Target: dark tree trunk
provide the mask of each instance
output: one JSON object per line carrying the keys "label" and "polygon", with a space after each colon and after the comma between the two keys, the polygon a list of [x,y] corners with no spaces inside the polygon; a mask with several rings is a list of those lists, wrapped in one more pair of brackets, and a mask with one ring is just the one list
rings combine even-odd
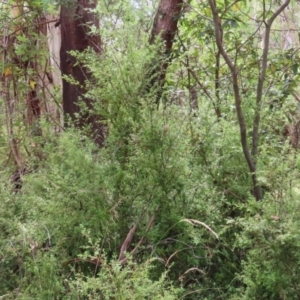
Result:
{"label": "dark tree trunk", "polygon": [[[103,145],[105,137],[105,125],[101,121],[99,116],[92,112],[88,112],[82,113],[78,104],[79,99],[82,99],[89,111],[93,110],[93,104],[91,100],[84,96],[86,92],[85,85],[85,81],[89,79],[91,74],[87,71],[85,67],[77,63],[75,58],[68,52],[74,50],[82,52],[88,48],[92,48],[97,53],[101,54],[101,40],[99,35],[93,35],[89,34],[89,27],[92,25],[99,29],[99,21],[95,15],[90,10],[96,7],[97,0],[75,0],[70,6],[62,6],[60,15],[62,39],[61,49],[60,53],[61,69],[63,75],[71,76],[79,84],[72,84],[63,78],[63,107],[65,115],[70,117],[80,129],[89,125],[92,131],[91,135],[96,143],[100,146]],[[75,118],[79,112],[79,118]]]}
{"label": "dark tree trunk", "polygon": [[180,16],[181,10],[182,10],[183,0],[161,0],[155,17],[149,42],[150,44],[154,43],[156,38],[160,35],[164,42],[165,42],[166,52],[171,52],[174,38],[177,30],[177,26],[178,20]]}
{"label": "dark tree trunk", "polygon": [[180,15],[182,10],[183,4],[183,0],[161,0],[155,17],[150,38],[149,39],[149,44],[154,44],[157,38],[160,36],[164,44],[164,48],[162,53],[159,53],[159,57],[156,63],[150,73],[150,84],[148,84],[148,89],[153,87],[157,87],[158,91],[158,99],[161,95],[161,89],[165,81],[166,71],[170,60],[170,56],[172,49],[174,38],[178,28],[177,26]]}

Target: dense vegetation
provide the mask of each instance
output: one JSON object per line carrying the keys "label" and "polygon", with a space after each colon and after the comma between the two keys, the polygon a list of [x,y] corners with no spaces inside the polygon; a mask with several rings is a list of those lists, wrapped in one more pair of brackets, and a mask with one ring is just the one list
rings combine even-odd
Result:
{"label": "dense vegetation", "polygon": [[[57,14],[58,6],[48,1],[8,1],[1,3],[0,20],[3,40],[14,37],[11,43],[2,44],[3,59],[0,64],[2,70],[0,156],[0,299],[272,299],[299,299],[300,295],[300,216],[299,95],[299,40],[296,25],[299,3],[286,1],[185,1],[178,17],[178,27],[171,50],[165,51],[164,41],[158,36],[151,42],[150,35],[158,5],[157,1],[99,1],[93,13],[100,19],[100,27],[90,26],[90,33],[101,36],[101,52],[88,47],[82,52],[72,51],[72,58],[90,74],[82,84],[65,75],[63,80],[75,86],[84,85],[85,94],[79,102],[80,111],[70,118],[65,116],[65,126],[61,131],[62,95],[59,85],[46,91],[41,82],[49,67],[46,62],[49,56],[46,39],[37,29],[45,13]],[[94,128],[86,114],[96,116],[105,130],[105,142],[99,146],[91,132]],[[51,102],[61,114],[56,115],[28,104],[27,98]],[[21,20],[10,15],[11,8],[22,3]]]}

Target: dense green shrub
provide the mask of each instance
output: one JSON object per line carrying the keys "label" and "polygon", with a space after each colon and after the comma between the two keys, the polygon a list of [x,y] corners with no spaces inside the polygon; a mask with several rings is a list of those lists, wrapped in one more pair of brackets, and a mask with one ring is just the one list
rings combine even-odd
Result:
{"label": "dense green shrub", "polygon": [[[90,50],[80,53],[72,53],[91,73],[91,80],[86,85],[88,98],[94,101],[94,113],[99,115],[107,131],[105,146],[100,149],[86,136],[90,128],[79,129],[70,127],[60,134],[54,134],[49,121],[42,117],[39,123],[42,135],[26,134],[20,148],[26,163],[26,171],[21,178],[22,189],[17,190],[8,182],[16,167],[11,165],[6,143],[13,137],[0,132],[0,298],[7,299],[198,299],[298,299],[300,294],[298,279],[300,262],[299,222],[299,153],[282,133],[287,124],[298,123],[298,108],[293,97],[298,77],[297,55],[288,52],[272,54],[266,80],[268,84],[260,110],[261,114],[259,152],[255,158],[257,180],[263,189],[263,201],[254,200],[251,176],[241,148],[240,128],[237,120],[230,72],[217,52],[211,21],[210,10],[204,2],[182,17],[180,37],[174,41],[174,52],[168,66],[165,85],[158,90],[155,86],[149,88],[151,70],[163,45],[148,45],[149,20],[153,11],[142,0],[138,9],[129,1],[99,1],[98,11],[101,17],[101,36],[105,49],[103,56]],[[256,102],[257,75],[261,71],[257,65],[262,51],[256,47],[261,37],[249,37],[249,30],[237,15],[242,7],[241,1],[224,9],[224,44],[229,54],[237,51],[236,59],[241,83],[242,104],[247,130],[247,142],[251,144]],[[198,91],[196,108],[191,105],[191,87]],[[161,105],[157,105],[157,95],[161,95]],[[17,137],[25,130],[21,125]],[[80,103],[83,110],[90,109]],[[220,66],[216,68],[218,55]],[[217,108],[222,112],[217,116]]]}

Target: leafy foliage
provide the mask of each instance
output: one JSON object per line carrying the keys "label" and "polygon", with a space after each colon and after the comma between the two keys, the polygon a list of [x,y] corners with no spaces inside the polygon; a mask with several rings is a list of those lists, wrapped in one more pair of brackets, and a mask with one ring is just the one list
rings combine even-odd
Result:
{"label": "leafy foliage", "polygon": [[[100,17],[103,54],[96,54],[90,49],[72,55],[93,75],[85,84],[88,98],[94,101],[94,113],[99,115],[107,127],[106,145],[99,150],[87,135],[88,130],[69,127],[57,135],[53,129],[54,125],[46,114],[36,121],[42,134],[34,134],[22,120],[23,102],[18,101],[11,120],[1,116],[2,128],[0,135],[1,165],[0,206],[0,295],[7,299],[299,299],[299,198],[298,107],[299,56],[297,47],[280,48],[278,44],[286,42],[278,32],[280,20],[276,18],[272,32],[262,101],[258,104],[260,115],[258,153],[255,158],[256,176],[263,193],[263,200],[257,201],[253,196],[252,176],[243,153],[231,73],[217,45],[210,6],[205,2],[192,1],[184,7],[171,58],[166,58],[168,69],[157,108],[157,86],[145,88],[152,79],[149,72],[163,46],[159,39],[155,45],[148,46],[149,31],[155,11],[144,1],[99,1],[97,11]],[[262,4],[254,1],[224,2],[216,1],[223,32],[222,44],[237,68],[248,144],[253,142],[253,124],[257,111],[257,83],[261,69],[263,18],[270,18],[272,11],[263,11]],[[17,37],[8,55],[20,57],[17,63],[7,59],[2,67],[7,90],[12,97],[15,84],[16,100],[23,98],[32,86],[24,81],[21,62],[33,59],[46,62],[47,51],[30,47],[38,35],[23,30]],[[14,168],[7,144],[16,137],[25,168],[18,180],[9,180]],[[23,17],[34,21],[48,2],[29,1],[30,6]],[[1,94],[1,107],[7,108],[7,95]],[[28,75],[37,75],[35,68],[27,68]],[[1,23],[10,19],[2,12]],[[18,80],[12,80],[11,71]],[[4,131],[9,124],[11,131]]]}

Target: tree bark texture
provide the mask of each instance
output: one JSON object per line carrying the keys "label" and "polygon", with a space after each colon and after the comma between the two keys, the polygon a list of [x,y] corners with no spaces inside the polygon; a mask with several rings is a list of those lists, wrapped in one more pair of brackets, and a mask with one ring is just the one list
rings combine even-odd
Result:
{"label": "tree bark texture", "polygon": [[181,11],[182,10],[183,0],[161,0],[155,17],[149,42],[152,45],[160,34],[162,39],[165,42],[166,52],[171,52],[174,38],[178,28],[177,26]]}
{"label": "tree bark texture", "polygon": [[96,143],[100,146],[104,144],[105,127],[101,122],[100,117],[91,112],[81,113],[78,119],[74,118],[80,112],[80,108],[78,104],[79,99],[83,100],[89,110],[92,110],[93,106],[91,99],[84,96],[86,90],[84,86],[85,81],[90,79],[90,74],[84,66],[76,62],[76,59],[68,52],[75,50],[81,53],[88,48],[92,48],[97,53],[101,54],[101,40],[99,35],[93,35],[89,34],[89,27],[92,26],[99,28],[99,21],[95,15],[91,10],[96,7],[96,0],[76,0],[69,6],[62,6],[60,15],[61,27],[61,33],[62,37],[60,55],[61,70],[63,75],[71,76],[78,84],[72,84],[63,78],[63,107],[65,115],[70,117],[75,123],[77,127],[82,128],[89,125],[92,131],[91,135]]}
{"label": "tree bark texture", "polygon": [[46,21],[46,25],[47,45],[49,52],[49,59],[47,62],[48,70],[46,73],[46,78],[44,75],[43,81],[47,86],[47,92],[48,100],[46,103],[46,109],[47,113],[54,124],[54,128],[55,132],[61,132],[63,126],[63,122],[62,103],[56,99],[54,94],[55,90],[58,90],[59,98],[61,101],[62,97],[62,82],[60,64],[61,33],[61,29],[58,25],[59,15],[54,15],[46,14],[45,17]]}
{"label": "tree bark texture", "polygon": [[182,9],[183,4],[183,0],[161,0],[158,7],[156,15],[154,21],[151,33],[149,40],[150,45],[154,44],[157,38],[160,36],[164,44],[163,53],[159,53],[159,57],[158,61],[155,65],[154,69],[150,73],[151,77],[149,89],[150,87],[157,86],[159,90],[163,85],[165,80],[166,72],[170,58],[170,53],[171,53],[175,35],[178,29],[178,22]]}

